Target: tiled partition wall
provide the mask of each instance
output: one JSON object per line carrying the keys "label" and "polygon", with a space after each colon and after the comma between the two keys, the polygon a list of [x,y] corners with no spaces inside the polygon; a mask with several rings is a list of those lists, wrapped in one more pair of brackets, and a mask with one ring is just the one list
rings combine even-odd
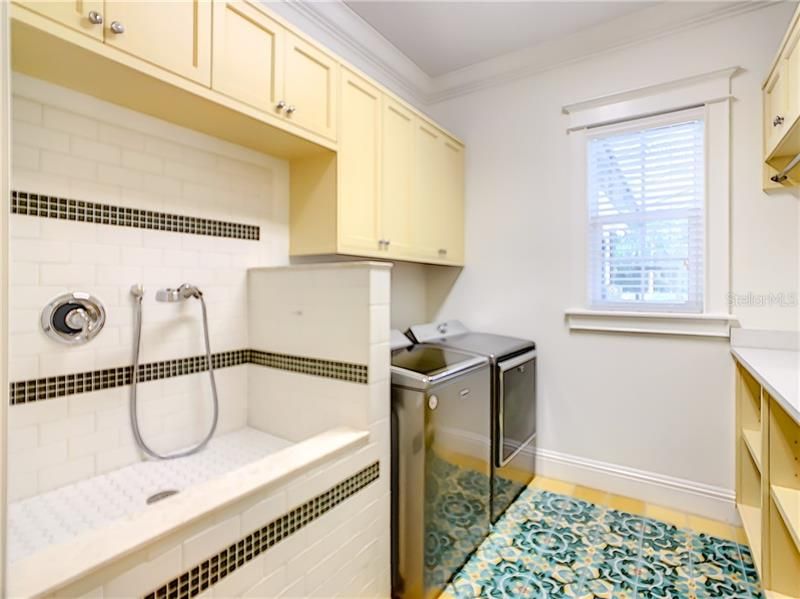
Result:
{"label": "tiled partition wall", "polygon": [[[165,304],[154,302],[155,289],[190,282],[202,288],[208,305],[212,352],[248,350],[247,311],[247,268],[288,262],[288,167],[286,163],[41,81],[14,75],[12,188],[19,192],[13,202],[10,226],[10,377],[14,405],[10,407],[9,493],[12,501],[123,466],[141,458],[131,436],[127,411],[128,393],[124,368],[132,363],[133,304],[128,290],[136,282],[146,287],[141,362],[171,361],[160,365],[168,373],[192,372],[191,363],[181,359],[203,354],[200,303]],[[157,369],[146,374],[155,380],[140,385],[142,433],[162,452],[201,439],[210,419],[211,399],[207,373],[159,378]],[[87,291],[101,299],[108,313],[106,327],[90,344],[74,347],[60,344],[43,335],[39,322],[40,311],[51,298],[65,291]],[[237,364],[216,372],[221,408],[219,434],[242,427],[247,420],[247,353],[219,357],[222,364]]]}
{"label": "tiled partition wall", "polygon": [[[251,270],[249,276],[249,301],[250,343],[253,350],[308,356],[345,364],[368,364],[368,372],[341,381],[286,370],[251,366],[249,370],[249,425],[280,437],[298,441],[339,425],[370,431],[369,444],[360,451],[361,463],[378,464],[380,475],[363,494],[369,505],[362,513],[342,510],[351,516],[326,517],[314,524],[307,542],[314,544],[299,555],[298,569],[285,572],[292,589],[285,596],[357,597],[367,595],[390,596],[390,363],[390,264],[347,262]],[[307,479],[341,480],[343,469],[335,466]],[[358,578],[348,582],[354,570],[361,572]],[[321,573],[327,571],[328,583],[323,585]],[[353,475],[352,465],[346,473]],[[307,570],[299,566],[304,560]]]}

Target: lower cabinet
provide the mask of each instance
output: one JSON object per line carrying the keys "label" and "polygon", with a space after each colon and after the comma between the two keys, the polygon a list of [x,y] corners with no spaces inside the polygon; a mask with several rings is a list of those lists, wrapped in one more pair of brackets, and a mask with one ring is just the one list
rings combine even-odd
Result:
{"label": "lower cabinet", "polygon": [[[464,174],[463,145],[356,73],[342,67],[340,83],[339,153],[295,160],[291,165],[290,254],[297,255],[340,254],[449,265],[463,265],[463,178]],[[306,184],[322,174],[325,183],[314,185]]]}

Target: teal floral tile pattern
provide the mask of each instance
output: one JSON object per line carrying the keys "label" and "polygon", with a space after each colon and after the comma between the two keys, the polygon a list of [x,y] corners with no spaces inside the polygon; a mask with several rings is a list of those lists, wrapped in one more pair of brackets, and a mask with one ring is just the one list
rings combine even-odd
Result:
{"label": "teal floral tile pattern", "polygon": [[511,506],[466,565],[455,575],[445,592],[445,596],[467,599],[480,598],[512,599],[535,598],[671,599],[675,598],[702,599],[712,598],[747,599],[763,597],[749,548],[733,542],[678,528],[666,523],[618,511],[538,489],[527,488]]}

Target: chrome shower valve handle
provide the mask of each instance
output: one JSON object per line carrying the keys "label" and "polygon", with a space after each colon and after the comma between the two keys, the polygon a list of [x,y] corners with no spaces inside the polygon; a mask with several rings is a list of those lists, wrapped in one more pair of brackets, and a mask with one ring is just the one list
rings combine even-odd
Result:
{"label": "chrome shower valve handle", "polygon": [[55,297],[43,310],[41,314],[41,325],[46,334],[51,338],[66,344],[75,345],[85,344],[96,336],[104,326],[106,318],[106,312],[100,300],[85,292],[72,292]]}

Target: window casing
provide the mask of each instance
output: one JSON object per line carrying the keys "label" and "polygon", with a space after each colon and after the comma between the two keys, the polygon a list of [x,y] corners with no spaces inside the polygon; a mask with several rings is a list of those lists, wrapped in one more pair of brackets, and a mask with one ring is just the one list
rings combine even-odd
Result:
{"label": "window casing", "polygon": [[587,251],[588,304],[592,309],[655,312],[702,313],[704,308],[705,276],[706,150],[704,109],[696,108],[590,129],[586,135]]}

